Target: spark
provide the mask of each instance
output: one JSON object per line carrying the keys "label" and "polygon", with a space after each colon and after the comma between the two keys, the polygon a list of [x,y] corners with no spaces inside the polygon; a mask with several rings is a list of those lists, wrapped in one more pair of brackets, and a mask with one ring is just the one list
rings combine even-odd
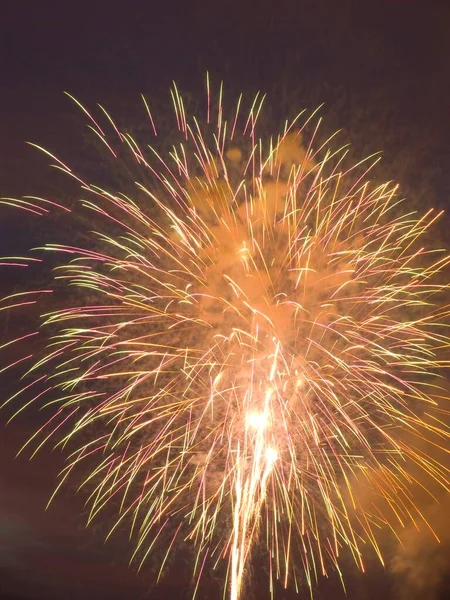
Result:
{"label": "spark", "polygon": [[[449,432],[435,381],[448,362],[441,357],[448,344],[447,283],[441,283],[450,258],[443,250],[426,248],[425,240],[438,216],[432,210],[420,217],[403,209],[392,184],[372,185],[368,179],[376,157],[349,167],[346,147],[333,149],[332,139],[320,140],[318,125],[311,130],[311,116],[301,127],[298,115],[278,136],[258,137],[264,97],[258,93],[247,109],[242,95],[228,118],[222,86],[215,106],[208,77],[206,119],[192,117],[176,85],[171,93],[175,116],[174,146],[165,151],[147,100],[143,104],[155,143],[147,150],[117,125],[102,106],[98,119],[72,97],[89,119],[89,128],[118,167],[126,153],[143,175],[130,193],[117,193],[90,182],[43,149],[83,190],[77,207],[70,209],[42,198],[5,199],[2,203],[42,218],[59,209],[74,226],[89,225],[66,244],[49,243],[39,250],[43,258],[0,258],[0,265],[16,268],[57,255],[62,260],[54,271],[56,282],[73,290],[44,314],[39,334],[49,341],[44,353],[16,355],[2,370],[25,365],[25,384],[7,402],[21,403],[16,413],[44,398],[52,416],[26,445],[36,442],[38,448],[52,440],[69,454],[57,488],[78,470],[83,474],[82,486],[89,490],[89,522],[110,503],[118,507],[112,531],[127,522],[134,545],[134,557],[142,564],[159,542],[167,541],[163,567],[180,540],[189,541],[196,550],[194,594],[208,562],[228,561],[228,579],[223,586],[232,600],[241,598],[255,546],[266,549],[270,578],[298,586],[303,579],[312,589],[321,574],[340,569],[341,556],[348,553],[363,571],[367,545],[383,559],[377,531],[425,521],[410,489],[417,475],[448,489],[448,469],[429,451],[432,446],[447,450]],[[9,294],[0,309],[9,312],[37,303],[46,290]],[[29,332],[0,345],[0,351],[24,342],[37,332]],[[362,500],[361,489],[375,491],[370,506]]]}

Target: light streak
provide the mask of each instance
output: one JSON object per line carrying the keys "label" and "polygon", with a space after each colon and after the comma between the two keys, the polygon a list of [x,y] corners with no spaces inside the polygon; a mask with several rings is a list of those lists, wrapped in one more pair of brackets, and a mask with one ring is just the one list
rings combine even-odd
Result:
{"label": "light streak", "polygon": [[[227,588],[232,600],[240,598],[255,545],[266,546],[271,578],[298,585],[300,577],[312,587],[319,576],[339,567],[341,553],[350,553],[362,571],[364,550],[369,544],[382,559],[377,531],[425,520],[410,493],[414,471],[448,489],[448,470],[425,446],[447,449],[449,434],[433,376],[449,364],[440,354],[448,345],[445,271],[450,260],[444,251],[426,249],[423,242],[437,216],[431,211],[422,217],[401,210],[393,185],[370,185],[367,180],[374,159],[348,168],[345,149],[333,150],[330,142],[319,142],[317,126],[307,145],[301,142],[305,131],[296,118],[277,138],[257,138],[263,97],[257,95],[246,114],[242,96],[228,121],[221,93],[215,110],[208,80],[207,123],[191,118],[176,87],[171,92],[179,138],[169,153],[153,147],[146,151],[101,108],[102,124],[80,105],[105,150],[118,166],[127,152],[144,175],[131,194],[116,193],[86,181],[55,156],[58,168],[80,183],[83,195],[72,213],[90,216],[77,222],[70,210],[67,217],[74,226],[88,221],[85,244],[48,244],[42,249],[44,262],[49,253],[62,259],[54,274],[58,285],[65,282],[73,291],[46,315],[40,331],[50,340],[44,355],[16,357],[1,370],[29,363],[25,385],[10,398],[22,408],[45,397],[53,415],[31,441],[39,448],[51,438],[68,451],[67,465],[58,487],[79,467],[89,492],[90,522],[108,503],[117,502],[119,515],[111,531],[128,522],[135,545],[134,557],[142,564],[160,541],[168,540],[163,565],[179,540],[190,540],[197,553],[194,567],[196,582],[212,556],[229,560]],[[41,198],[7,199],[2,204],[43,217],[50,211],[68,212],[64,206]],[[0,310],[12,313],[38,301],[36,290],[6,296]],[[28,264],[24,257],[0,259],[10,269]],[[364,505],[358,490],[377,490],[372,505]],[[27,341],[32,332],[2,343],[0,350]],[[157,130],[148,102],[144,103],[153,136]]]}

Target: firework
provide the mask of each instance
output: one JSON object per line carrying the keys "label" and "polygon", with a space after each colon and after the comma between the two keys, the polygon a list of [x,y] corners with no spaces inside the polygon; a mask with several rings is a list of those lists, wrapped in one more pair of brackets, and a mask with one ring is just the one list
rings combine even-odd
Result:
{"label": "firework", "polygon": [[[431,211],[420,218],[403,207],[392,184],[374,185],[367,180],[376,158],[348,167],[345,148],[333,149],[332,139],[323,142],[311,119],[296,118],[277,135],[260,138],[257,127],[264,99],[258,95],[247,110],[242,97],[227,118],[220,89],[219,101],[212,103],[208,82],[205,119],[189,117],[176,87],[172,91],[176,130],[171,149],[159,149],[157,136],[145,150],[101,108],[102,125],[82,107],[97,138],[116,165],[120,165],[126,152],[142,175],[131,196],[88,182],[55,157],[57,167],[81,184],[82,196],[73,210],[45,199],[3,200],[4,204],[42,215],[50,211],[65,211],[74,228],[90,223],[81,245],[47,244],[41,251],[60,257],[55,281],[69,285],[73,291],[58,296],[58,307],[45,315],[39,333],[49,341],[43,356],[16,359],[26,368],[26,383],[10,400],[23,406],[46,398],[53,415],[33,439],[38,448],[49,439],[70,450],[60,484],[78,467],[88,466],[83,483],[89,490],[90,521],[111,502],[119,512],[111,530],[128,523],[140,565],[149,555],[158,539],[163,539],[168,555],[180,539],[195,547],[194,581],[198,582],[205,565],[228,561],[226,589],[233,600],[240,598],[254,547],[265,548],[271,588],[275,578],[299,587],[304,580],[311,588],[320,573],[339,568],[341,555],[349,553],[363,570],[363,552],[369,545],[382,558],[377,531],[423,519],[411,493],[411,483],[428,477],[447,490],[448,471],[428,450],[427,444],[444,447],[449,436],[436,395],[436,374],[447,364],[439,355],[448,344],[442,273],[450,258],[444,251],[424,249],[422,241],[438,216]],[[41,292],[32,290],[6,297],[2,305],[8,312],[37,301]],[[373,491],[369,507],[358,493],[363,486]],[[158,133],[148,103],[144,101],[153,136]],[[7,267],[26,264],[26,259],[3,259]]]}

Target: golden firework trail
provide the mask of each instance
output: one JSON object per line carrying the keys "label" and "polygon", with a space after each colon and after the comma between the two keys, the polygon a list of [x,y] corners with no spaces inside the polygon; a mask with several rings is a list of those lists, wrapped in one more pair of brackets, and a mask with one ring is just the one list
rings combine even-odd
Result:
{"label": "golden firework trail", "polygon": [[[312,115],[301,124],[301,114],[273,137],[261,137],[257,131],[264,98],[258,94],[248,109],[242,97],[227,117],[221,87],[218,102],[212,102],[208,79],[206,119],[190,117],[175,85],[172,91],[176,128],[172,149],[162,151],[158,136],[152,146],[142,147],[100,107],[101,124],[82,105],[92,131],[119,168],[126,153],[143,175],[129,196],[86,181],[55,156],[56,167],[80,183],[81,197],[73,210],[43,198],[5,199],[1,203],[41,216],[63,210],[74,229],[73,244],[46,244],[39,259],[5,258],[2,266],[17,268],[52,254],[61,259],[54,271],[58,290],[64,282],[72,292],[60,294],[37,332],[4,343],[4,352],[35,334],[49,340],[43,355],[24,354],[3,369],[24,367],[26,384],[6,402],[19,403],[18,413],[28,404],[47,402],[53,415],[27,444],[36,443],[36,451],[49,439],[70,450],[58,488],[77,467],[85,468],[83,485],[89,490],[89,521],[112,502],[119,515],[111,530],[128,523],[140,565],[152,553],[158,538],[167,549],[161,570],[177,540],[189,541],[196,550],[194,572],[195,590],[208,558],[214,566],[228,560],[225,593],[235,600],[242,595],[254,547],[265,548],[272,591],[274,579],[300,587],[305,580],[312,590],[319,575],[339,568],[341,556],[350,554],[363,571],[363,557],[369,546],[382,558],[378,532],[424,520],[410,490],[428,479],[448,490],[448,469],[429,449],[447,447],[449,433],[435,380],[446,363],[441,352],[448,346],[445,268],[450,260],[446,251],[426,249],[423,242],[438,215],[430,211],[421,217],[405,209],[392,184],[373,185],[368,178],[375,156],[349,168],[346,148],[333,149],[332,138],[322,142]],[[1,300],[0,310],[9,312],[39,301],[45,289],[15,293]],[[143,100],[154,136],[158,132],[147,100]],[[361,489],[371,490],[371,502],[362,500]]]}

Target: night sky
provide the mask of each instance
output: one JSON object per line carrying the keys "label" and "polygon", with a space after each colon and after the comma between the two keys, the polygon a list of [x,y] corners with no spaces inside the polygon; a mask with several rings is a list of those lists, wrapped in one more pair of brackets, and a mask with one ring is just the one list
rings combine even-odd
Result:
{"label": "night sky", "polygon": [[[362,156],[383,150],[382,177],[398,181],[413,206],[448,208],[450,187],[450,1],[381,0],[271,0],[209,1],[200,0],[55,2],[51,0],[2,0],[0,14],[0,179],[2,196],[63,195],[70,193],[48,167],[48,161],[24,142],[37,142],[70,162],[82,161],[83,143],[77,111],[63,92],[68,91],[89,106],[99,101],[124,120],[135,121],[141,110],[139,96],[163,98],[170,110],[168,89],[173,79],[192,94],[202,94],[207,69],[216,83],[223,79],[231,95],[259,90],[268,93],[267,103],[277,111],[289,109],[291,117],[303,108],[325,103],[323,112],[331,131],[342,127],[344,136]],[[106,516],[87,530],[82,499],[66,489],[45,513],[45,507],[64,459],[59,452],[45,450],[30,463],[26,455],[13,459],[21,444],[39,424],[41,417],[30,412],[3,428],[11,410],[0,414],[0,599],[32,600],[73,600],[189,598],[189,574],[181,557],[173,564],[172,573],[158,586],[152,587],[154,571],[126,566],[130,553],[125,533],[120,533],[105,544]],[[441,599],[450,597],[450,535],[448,498],[430,518],[442,526],[443,542],[438,549],[414,537],[419,572],[427,564],[430,581],[418,591],[411,577],[386,570],[370,559],[364,577],[348,565],[346,573],[348,599]],[[0,223],[0,255],[24,252],[40,237],[18,218],[8,215]],[[319,581],[316,599],[345,598],[337,577]],[[220,598],[220,583],[211,576],[200,589],[198,599]],[[248,598],[268,598],[266,574],[256,574],[256,583]],[[4,294],[24,281],[0,279],[0,297]],[[450,242],[447,216],[438,230],[443,242]],[[5,379],[0,380],[0,400],[15,383]],[[0,321],[0,339],[11,334],[11,323]],[[280,588],[276,593],[279,600],[301,597]]]}

